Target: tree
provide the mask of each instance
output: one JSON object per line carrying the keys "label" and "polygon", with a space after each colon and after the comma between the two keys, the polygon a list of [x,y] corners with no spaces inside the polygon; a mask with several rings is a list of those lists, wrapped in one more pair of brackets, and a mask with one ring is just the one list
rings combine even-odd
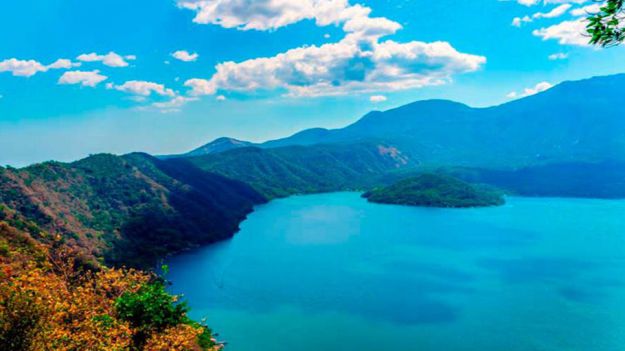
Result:
{"label": "tree", "polygon": [[0,220],[0,350],[23,351],[37,351],[44,350],[67,351],[85,350],[94,351],[217,351],[221,349],[212,336],[211,330],[204,325],[190,320],[186,315],[188,309],[184,303],[178,302],[178,297],[166,292],[166,280],[155,275],[134,270],[102,268],[87,271],[76,256],[80,253],[70,247],[39,242],[28,234]]}
{"label": "tree", "polygon": [[625,0],[607,0],[600,8],[599,12],[588,16],[587,32],[591,36],[590,43],[594,45],[599,45],[603,47],[608,47],[618,45],[625,40],[625,27],[622,23],[625,18]]}
{"label": "tree", "polygon": [[135,292],[126,292],[116,300],[115,305],[119,318],[130,323],[130,324],[136,331],[133,336],[133,342],[136,349],[139,350],[143,349],[148,339],[155,333],[161,333],[168,329],[181,324],[190,324],[190,320],[185,316],[189,308],[183,303],[176,303],[176,297],[167,293],[163,279],[153,279],[155,280],[143,285]]}

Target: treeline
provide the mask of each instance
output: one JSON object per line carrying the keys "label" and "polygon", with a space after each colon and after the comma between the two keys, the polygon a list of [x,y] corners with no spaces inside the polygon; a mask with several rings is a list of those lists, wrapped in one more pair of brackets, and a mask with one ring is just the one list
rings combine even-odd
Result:
{"label": "treeline", "polygon": [[186,158],[191,163],[204,170],[242,181],[250,185],[268,198],[282,197],[297,194],[303,194],[350,190],[363,190],[374,186],[379,176],[391,170],[409,167],[414,164],[409,155],[403,153],[392,145],[374,142],[361,142],[361,143],[303,146],[293,146],[270,149],[251,147],[241,148],[220,153]]}

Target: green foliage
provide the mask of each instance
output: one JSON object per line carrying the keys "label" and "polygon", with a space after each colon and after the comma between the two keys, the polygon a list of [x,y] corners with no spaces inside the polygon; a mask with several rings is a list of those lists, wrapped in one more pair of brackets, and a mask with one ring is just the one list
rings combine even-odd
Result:
{"label": "green foliage", "polygon": [[108,329],[112,327],[114,323],[114,318],[109,315],[101,315],[93,317],[93,321],[97,323],[100,327],[104,329]]}
{"label": "green foliage", "polygon": [[305,146],[295,146],[266,149],[251,147],[232,150],[220,153],[188,158],[189,161],[204,170],[242,181],[253,186],[259,192],[269,198],[283,197],[295,194],[316,193],[347,190],[355,190],[367,188],[373,185],[373,179],[390,170],[406,166],[408,159],[402,155],[395,157],[380,151],[381,144],[370,142],[363,143]]}
{"label": "green foliage", "polygon": [[8,257],[10,253],[10,249],[9,244],[5,241],[0,239],[0,256],[7,257]]}
{"label": "green foliage", "polygon": [[176,326],[180,324],[187,324],[192,323],[187,317],[188,308],[186,303],[176,303],[176,297],[168,293],[165,288],[165,282],[161,279],[157,279],[144,285],[136,293],[125,293],[115,301],[115,307],[119,318],[128,322],[138,331],[133,340],[136,348],[139,349],[144,345],[148,337],[153,333],[158,333],[163,331],[168,328]]}
{"label": "green foliage", "polygon": [[[254,205],[267,200],[246,184],[203,171],[183,160],[159,160],[145,154],[132,154],[121,157],[103,154],[93,156],[70,164],[51,162],[35,165],[18,170],[7,170],[0,173],[0,218],[7,217],[9,208],[12,214],[11,224],[34,235],[41,232],[40,228],[60,234],[65,241],[82,248],[94,259],[104,256],[106,262],[115,266],[150,267],[164,255],[198,245],[228,238],[238,230],[238,225],[252,209]],[[34,201],[28,194],[36,190],[39,201]]]}
{"label": "green foliage", "polygon": [[503,194],[499,192],[482,186],[474,185],[446,175],[429,173],[425,173],[414,177],[402,180],[390,186],[373,190],[362,195],[372,202],[416,206],[460,208],[469,207],[498,206],[504,204]]}
{"label": "green foliage", "polygon": [[119,317],[131,323],[132,326],[149,331],[161,331],[169,327],[172,327],[188,321],[186,315],[188,309],[185,303],[176,303],[176,297],[170,294],[166,291],[164,282],[160,279],[156,279],[140,288],[136,293],[126,293],[117,300],[115,305]]}
{"label": "green foliage", "polygon": [[598,13],[589,15],[588,18],[587,31],[591,37],[590,42],[591,44],[606,47],[617,45],[625,40],[625,29],[622,24],[623,16],[623,8],[625,4],[625,0],[607,0],[600,8]]}
{"label": "green foliage", "polygon": [[0,350],[27,350],[36,336],[35,330],[40,323],[44,313],[31,292],[26,292],[4,293],[0,292],[5,298],[0,300],[0,310],[4,311],[2,320],[0,320]]}
{"label": "green foliage", "polygon": [[202,349],[206,350],[210,349],[215,346],[216,346],[211,329],[204,325],[195,324],[197,325],[195,326],[199,326],[203,327],[203,331],[198,337],[198,344]]}
{"label": "green foliage", "polygon": [[[149,336],[155,333],[161,333],[165,330],[183,324],[189,325],[195,328],[203,328],[203,332],[197,336],[197,343],[204,351],[215,345],[211,329],[186,317],[189,309],[185,302],[180,302],[177,296],[172,295],[165,290],[167,282],[164,278],[158,277],[140,287],[136,292],[124,294],[115,301],[115,308],[118,318],[128,322],[137,331],[133,337],[133,342],[135,350],[141,350]],[[110,316],[98,316],[100,322],[106,324]],[[168,273],[168,266],[162,266],[163,275]]]}

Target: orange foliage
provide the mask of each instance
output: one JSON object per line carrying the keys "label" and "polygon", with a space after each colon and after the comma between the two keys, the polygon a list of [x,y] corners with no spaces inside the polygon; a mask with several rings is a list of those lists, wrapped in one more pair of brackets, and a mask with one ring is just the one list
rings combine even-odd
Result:
{"label": "orange foliage", "polygon": [[[151,274],[139,271],[102,268],[97,271],[79,269],[70,252],[65,249],[54,250],[33,240],[28,236],[0,222],[0,350],[53,350],[68,351],[72,350],[107,351],[132,350],[134,330],[129,323],[116,317],[115,300],[126,292],[135,292],[152,278]],[[190,351],[201,350],[197,343],[197,336],[204,332],[202,327],[182,324],[149,336],[144,350],[150,351],[171,350]]]}
{"label": "orange foliage", "polygon": [[145,350],[154,351],[185,350],[201,350],[195,341],[202,332],[203,331],[188,325],[182,325],[175,328],[168,329],[164,333],[153,335],[152,339],[149,339],[145,347]]}

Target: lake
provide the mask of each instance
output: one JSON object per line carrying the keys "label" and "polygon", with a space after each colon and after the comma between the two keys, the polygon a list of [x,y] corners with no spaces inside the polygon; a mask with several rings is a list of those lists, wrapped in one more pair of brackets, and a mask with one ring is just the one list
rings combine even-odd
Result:
{"label": "lake", "polygon": [[625,348],[625,201],[541,198],[508,198],[504,207],[471,209],[434,209],[371,204],[355,193],[333,193],[280,199],[259,207],[241,226],[241,231],[231,240],[168,259],[173,292],[183,294],[191,307],[193,318],[204,319],[228,344],[227,351],[411,350],[474,351],[584,350],[621,351]]}

